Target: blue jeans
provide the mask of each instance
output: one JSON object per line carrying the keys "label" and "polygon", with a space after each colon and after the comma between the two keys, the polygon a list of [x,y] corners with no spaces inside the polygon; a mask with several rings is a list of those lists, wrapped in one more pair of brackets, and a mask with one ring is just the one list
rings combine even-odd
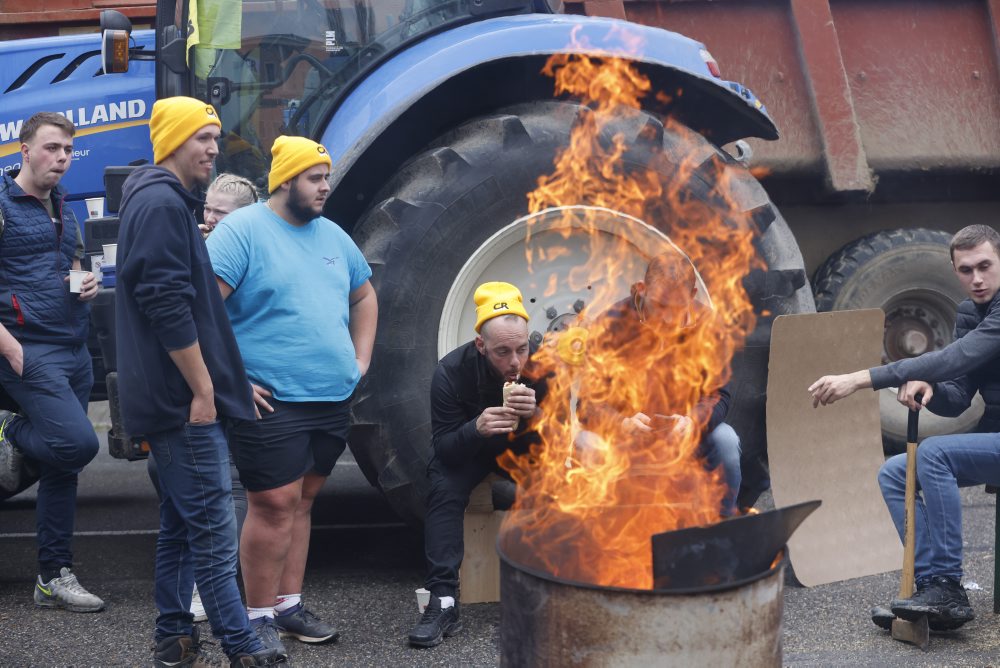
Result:
{"label": "blue jeans", "polygon": [[182,428],[146,436],[158,469],[161,494],[159,536],[157,542],[155,581],[155,603],[159,613],[156,622],[156,641],[172,636],[191,634],[193,616],[189,613],[193,586],[196,581],[214,635],[220,639],[224,652],[231,657],[241,653],[255,653],[265,649],[250,627],[236,582],[237,544],[236,520],[233,506],[228,447],[221,423],[187,424]]}
{"label": "blue jeans", "polygon": [[22,343],[24,359],[22,375],[18,376],[6,360],[0,356],[0,382],[19,406],[21,414],[10,421],[6,431],[14,444],[29,458],[38,463],[40,475],[36,506],[38,556],[40,570],[56,570],[63,566],[72,567],[71,544],[75,517],[78,473],[96,456],[99,448],[98,439],[86,412],[93,380],[92,362],[85,345],[71,346],[36,343]]}
{"label": "blue jeans", "polygon": [[[922,442],[917,451],[917,472],[918,492],[916,501],[915,540],[915,575],[917,579],[933,575],[941,575],[960,580],[963,573],[962,512],[959,488],[985,484],[1000,485],[1000,434],[984,433],[929,437]],[[888,459],[879,472],[879,485],[891,516],[902,541],[905,528],[905,492],[906,454],[900,454]]]}
{"label": "blue jeans", "polygon": [[722,503],[722,515],[728,517],[734,515],[737,509],[736,500],[741,484],[741,446],[739,437],[731,426],[726,423],[720,423],[715,429],[704,437],[698,451],[700,456],[704,457],[706,466],[709,470],[713,470],[721,465],[724,479],[728,489]]}

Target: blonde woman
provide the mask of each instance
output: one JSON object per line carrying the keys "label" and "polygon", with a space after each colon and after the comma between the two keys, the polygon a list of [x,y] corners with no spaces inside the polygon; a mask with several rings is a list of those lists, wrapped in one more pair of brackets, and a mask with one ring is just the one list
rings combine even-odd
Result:
{"label": "blonde woman", "polygon": [[246,178],[229,173],[225,173],[218,176],[211,184],[206,193],[204,211],[204,223],[199,226],[201,230],[206,237],[224,217],[235,210],[257,202],[258,196],[253,184]]}

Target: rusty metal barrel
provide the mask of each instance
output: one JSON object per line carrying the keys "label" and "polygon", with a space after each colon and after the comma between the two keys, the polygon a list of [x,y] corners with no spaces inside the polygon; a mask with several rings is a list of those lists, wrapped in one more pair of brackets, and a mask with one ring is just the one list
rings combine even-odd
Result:
{"label": "rusty metal barrel", "polygon": [[501,665],[520,668],[551,667],[702,666],[742,666],[758,668],[781,665],[781,648],[783,563],[761,574],[759,578],[730,589],[683,593],[603,587],[566,581],[524,568],[510,559],[501,547]]}
{"label": "rusty metal barrel", "polygon": [[515,668],[662,666],[743,666],[757,668],[781,665],[781,646],[784,570],[783,547],[794,530],[820,503],[816,501],[754,515],[737,518],[713,525],[658,534],[652,538],[655,589],[631,589],[576,582],[544,572],[520,531],[502,531],[496,543],[501,562],[501,665]]}

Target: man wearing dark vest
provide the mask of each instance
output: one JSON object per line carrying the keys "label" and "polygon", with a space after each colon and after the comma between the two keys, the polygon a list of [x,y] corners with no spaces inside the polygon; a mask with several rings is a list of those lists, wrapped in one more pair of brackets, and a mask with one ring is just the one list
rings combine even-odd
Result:
{"label": "man wearing dark vest", "polygon": [[[894,615],[912,622],[925,614],[932,629],[944,630],[957,628],[975,617],[961,583],[963,554],[960,488],[983,484],[1000,485],[1000,375],[1000,235],[991,226],[973,225],[958,231],[949,246],[954,270],[969,298],[958,305],[954,342],[943,349],[883,366],[847,374],[820,377],[809,389],[816,405],[832,403],[864,388],[898,387],[898,400],[913,410],[928,409],[941,416],[956,416],[966,409],[978,390],[987,406],[975,433],[938,436],[924,439],[917,452],[917,476],[920,489],[916,509],[915,593],[911,598],[894,600],[890,612],[878,607],[872,610],[873,622],[887,629]],[[898,533],[903,537],[906,454],[891,457],[879,472],[879,484]]]}
{"label": "man wearing dark vest", "polygon": [[86,412],[93,380],[92,363],[86,347],[89,323],[89,303],[99,290],[94,275],[87,271],[78,292],[69,288],[70,270],[79,271],[84,247],[76,218],[65,202],[66,193],[57,185],[72,162],[74,125],[58,113],[40,112],[23,123],[20,133],[22,164],[15,177],[5,173],[0,181],[0,383],[18,406],[18,414],[0,410],[0,487],[9,495],[27,486],[36,468],[39,479],[36,507],[39,572],[33,596],[38,607],[62,608],[77,612],[94,612],[103,609],[103,600],[83,589],[72,570],[71,543],[75,516],[78,473],[98,454],[98,440]]}

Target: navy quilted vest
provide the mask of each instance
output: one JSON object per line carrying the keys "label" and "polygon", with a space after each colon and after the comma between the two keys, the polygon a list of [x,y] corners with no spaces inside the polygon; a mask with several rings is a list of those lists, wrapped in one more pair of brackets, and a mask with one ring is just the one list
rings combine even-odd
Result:
{"label": "navy quilted vest", "polygon": [[3,174],[0,183],[0,214],[3,218],[3,227],[0,236],[0,321],[19,341],[52,343],[70,345],[86,343],[89,323],[89,304],[79,301],[78,295],[70,293],[67,277],[76,253],[78,236],[78,225],[72,210],[64,204],[65,193],[58,188],[51,193],[55,211],[62,222],[60,226],[53,222],[43,204],[34,197],[25,193],[9,174]]}

